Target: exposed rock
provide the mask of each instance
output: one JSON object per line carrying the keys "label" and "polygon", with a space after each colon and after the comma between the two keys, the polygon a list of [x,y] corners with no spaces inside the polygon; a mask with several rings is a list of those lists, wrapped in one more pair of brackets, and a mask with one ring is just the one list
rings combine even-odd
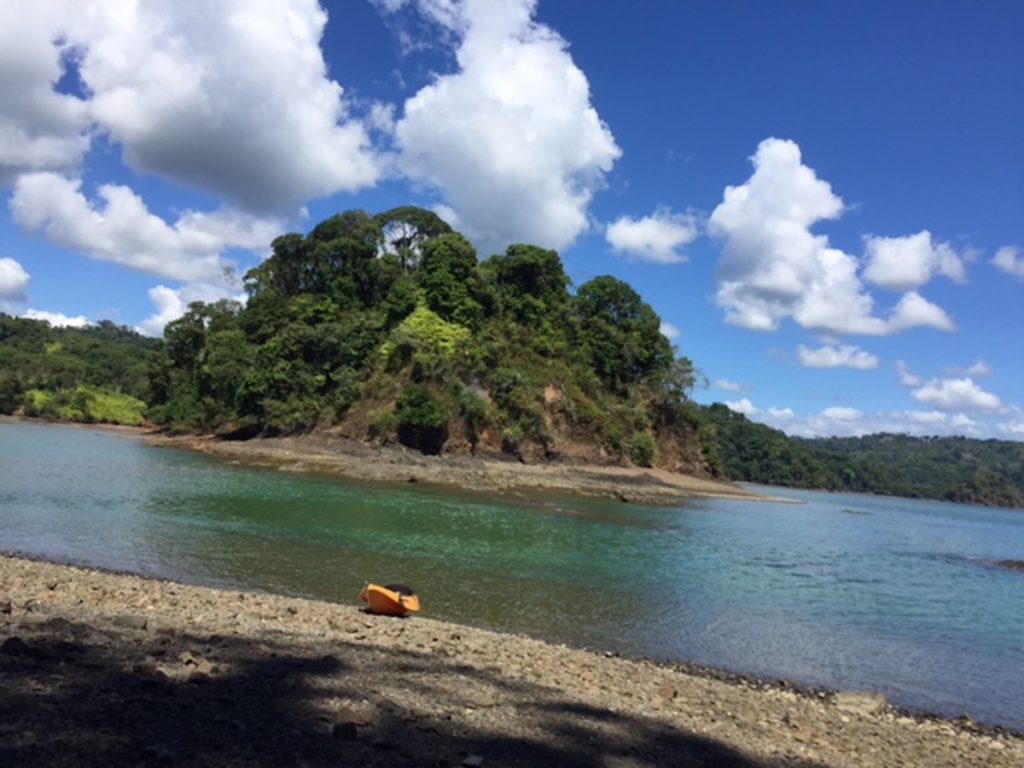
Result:
{"label": "exposed rock", "polygon": [[135,614],[122,614],[113,618],[113,623],[119,626],[134,629],[143,630],[147,628],[148,624],[148,620],[146,616]]}
{"label": "exposed rock", "polygon": [[839,692],[833,695],[833,702],[841,711],[856,715],[865,716],[875,715],[885,709],[887,702],[885,696],[879,693],[861,692]]}
{"label": "exposed rock", "polygon": [[996,566],[1004,569],[1016,571],[1024,572],[1024,561],[1018,560],[1001,560],[994,562]]}
{"label": "exposed rock", "polygon": [[669,701],[676,699],[678,695],[678,691],[674,687],[668,686],[662,686],[655,691],[655,695],[662,700]]}

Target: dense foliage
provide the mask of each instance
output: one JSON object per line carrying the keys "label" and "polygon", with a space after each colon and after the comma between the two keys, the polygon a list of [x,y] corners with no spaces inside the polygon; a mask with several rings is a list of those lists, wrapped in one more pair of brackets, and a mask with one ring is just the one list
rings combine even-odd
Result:
{"label": "dense foliage", "polygon": [[750,421],[718,403],[706,410],[724,473],[734,479],[784,486],[861,492],[995,505],[1024,507],[1024,443],[956,437],[914,437],[898,434],[879,434],[855,438],[792,439],[781,432]]}
{"label": "dense foliage", "polygon": [[480,263],[471,244],[431,212],[405,206],[374,216],[351,210],[320,223],[306,235],[288,234],[274,240],[272,256],[246,275],[247,302],[193,303],[158,342],[106,321],[86,328],[53,328],[46,322],[0,316],[0,411],[64,420],[140,424],[144,417],[178,431],[206,431],[237,438],[325,429],[380,443],[398,442],[428,453],[489,451],[527,460],[556,457],[631,463],[782,486],[831,489],[1024,507],[1024,444],[959,438],[922,438],[883,434],[859,438],[795,439],[718,405],[699,407],[688,398],[696,377],[690,360],[675,355],[654,312],[628,284],[604,275],[573,289],[556,252],[519,244]]}
{"label": "dense foliage", "polygon": [[604,275],[572,290],[557,253],[521,243],[480,263],[472,245],[431,212],[407,207],[372,216],[360,211],[345,212],[316,225],[308,235],[288,234],[274,240],[272,256],[246,275],[247,303],[192,304],[184,316],[166,327],[162,354],[152,371],[150,417],[177,430],[208,430],[230,435],[281,434],[331,427],[361,439],[394,440],[430,453],[487,449],[525,458],[566,455],[699,469],[700,453],[694,440],[697,410],[687,398],[694,377],[690,361],[675,356],[655,312],[625,283]]}
{"label": "dense foliage", "polygon": [[149,387],[148,366],[155,357],[158,342],[107,321],[83,328],[55,328],[45,321],[15,318],[0,314],[0,414],[20,412],[32,416],[71,421],[112,423],[137,425],[142,423]]}

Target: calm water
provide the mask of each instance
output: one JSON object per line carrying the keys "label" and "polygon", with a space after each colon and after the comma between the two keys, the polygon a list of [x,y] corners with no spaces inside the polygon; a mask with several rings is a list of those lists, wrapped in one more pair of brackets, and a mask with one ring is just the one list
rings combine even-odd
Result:
{"label": "calm water", "polygon": [[366,580],[412,583],[422,595],[424,615],[636,655],[698,663],[744,673],[835,688],[881,690],[898,704],[1024,729],[1024,574],[989,567],[987,560],[1024,559],[1024,512],[854,495],[787,491],[800,505],[703,500],[667,509],[557,498],[521,504],[405,486],[385,487],[229,466],[195,454],[146,447],[135,440],[97,431],[0,423],[0,549],[211,585],[252,588],[351,603]]}

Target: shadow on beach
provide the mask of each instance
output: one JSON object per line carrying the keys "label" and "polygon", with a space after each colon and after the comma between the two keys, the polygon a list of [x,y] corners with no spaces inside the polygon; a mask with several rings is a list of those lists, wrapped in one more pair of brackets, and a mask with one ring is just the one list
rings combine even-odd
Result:
{"label": "shadow on beach", "polygon": [[715,741],[650,719],[568,701],[556,688],[508,680],[498,668],[475,669],[437,651],[412,652],[337,641],[326,656],[320,643],[297,649],[283,633],[279,641],[95,625],[42,616],[12,626],[0,654],[0,765],[15,766],[301,766],[709,766],[763,768],[773,765],[814,766],[789,755],[765,763]]}

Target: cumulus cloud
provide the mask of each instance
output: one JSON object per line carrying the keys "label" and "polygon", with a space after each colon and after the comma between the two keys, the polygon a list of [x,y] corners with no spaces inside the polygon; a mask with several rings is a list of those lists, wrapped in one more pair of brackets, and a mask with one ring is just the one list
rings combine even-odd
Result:
{"label": "cumulus cloud", "polygon": [[590,103],[589,83],[568,52],[567,43],[553,29],[532,20],[536,0],[514,0],[498,4],[485,0],[424,0],[417,5],[457,39],[457,70],[440,76],[405,102],[403,114],[394,127],[400,169],[411,179],[437,189],[455,211],[467,235],[485,252],[502,250],[510,242],[525,241],[556,249],[567,246],[587,227],[587,206],[621,152],[611,133]]}
{"label": "cumulus cloud", "polygon": [[659,329],[662,335],[671,340],[679,338],[680,334],[680,330],[672,324],[668,322],[662,321]]}
{"label": "cumulus cloud", "polygon": [[980,378],[992,375],[992,369],[985,360],[980,359],[966,368],[958,367],[951,367],[945,370],[947,373],[959,376],[968,376],[972,378]]}
{"label": "cumulus cloud", "polygon": [[674,213],[665,207],[651,215],[639,219],[623,216],[606,227],[606,240],[616,252],[621,252],[636,260],[660,264],[681,263],[687,259],[679,250],[694,241],[699,234],[698,217],[689,213]]}
{"label": "cumulus cloud", "polygon": [[930,232],[925,230],[914,235],[899,237],[882,237],[870,236],[865,239],[866,257],[867,262],[863,274],[865,279],[887,289],[901,291],[917,289],[930,281],[935,274],[941,274],[961,284],[967,279],[963,259],[948,243],[934,241]]}
{"label": "cumulus cloud", "polygon": [[771,408],[757,412],[750,418],[794,436],[810,438],[834,436],[851,437],[882,433],[894,433],[920,436],[935,435],[967,435],[976,437],[1008,431],[996,425],[984,424],[962,413],[947,413],[937,410],[921,411],[907,410],[866,413],[854,408],[834,406],[807,416],[796,415],[790,408]]}
{"label": "cumulus cloud", "polygon": [[717,389],[728,392],[739,392],[743,390],[740,384],[726,379],[717,379],[714,384]]}
{"label": "cumulus cloud", "polygon": [[[13,115],[0,122],[0,164],[16,171],[72,168],[88,146],[88,129],[102,133],[121,148],[124,161],[137,172],[152,173],[211,193],[252,211],[292,211],[305,200],[372,185],[380,176],[379,162],[362,122],[350,115],[340,84],[329,78],[319,45],[327,15],[315,0],[200,0],[188,3],[125,3],[105,0],[90,4],[44,2],[45,9],[24,9],[8,3],[0,22],[0,45],[5,85],[0,86],[0,114]],[[70,61],[84,84],[84,98],[56,93],[53,87]]]}
{"label": "cumulus cloud", "polygon": [[837,345],[827,344],[817,349],[810,349],[802,345],[797,349],[800,362],[804,367],[825,368],[848,368],[860,370],[870,370],[878,367],[879,361],[876,356],[854,345]]}
{"label": "cumulus cloud", "polygon": [[999,397],[982,389],[968,376],[960,379],[932,379],[911,392],[911,396],[916,400],[944,411],[964,410],[971,411],[995,411],[1002,407]]}
{"label": "cumulus cloud", "polygon": [[65,37],[78,11],[74,4],[61,2],[41,3],[0,3],[0,70],[5,74],[0,80],[0,184],[7,184],[22,172],[40,170],[69,170],[77,167],[89,146],[87,105],[84,100],[74,95],[57,92],[54,87],[76,53]]}
{"label": "cumulus cloud", "polygon": [[820,414],[823,419],[830,421],[836,421],[847,422],[859,420],[863,417],[863,413],[857,409],[850,407],[838,406],[835,406],[824,409]]}
{"label": "cumulus cloud", "polygon": [[929,327],[943,331],[952,331],[956,328],[955,324],[942,308],[929,301],[916,292],[912,291],[903,295],[891,313],[887,324],[889,331],[893,332],[918,327]]}
{"label": "cumulus cloud", "polygon": [[918,387],[922,385],[923,380],[912,372],[907,364],[902,360],[897,360],[896,367],[898,372],[900,385],[906,387]]}
{"label": "cumulus cloud", "polygon": [[54,312],[32,309],[28,309],[22,316],[29,319],[47,321],[51,326],[58,327],[73,327],[80,328],[91,324],[90,320],[82,315],[71,317],[59,312]]}
{"label": "cumulus cloud", "polygon": [[737,401],[727,401],[724,403],[727,407],[735,412],[740,413],[749,418],[754,416],[761,412],[748,398],[743,398]]}
{"label": "cumulus cloud", "polygon": [[1021,255],[1019,247],[1006,246],[998,249],[991,261],[996,268],[1005,273],[1024,280],[1024,256]]}
{"label": "cumulus cloud", "polygon": [[831,246],[827,237],[810,231],[815,224],[840,217],[844,209],[843,201],[802,160],[799,146],[791,141],[772,138],[762,141],[752,160],[755,172],[743,185],[726,187],[722,203],[714,209],[708,223],[708,233],[724,241],[723,254],[718,265],[716,302],[725,310],[727,322],[754,330],[774,330],[787,316],[806,329],[836,333],[883,335],[921,325],[950,331],[954,325],[941,309],[912,292],[905,295],[885,320],[874,313],[874,298],[866,291],[858,273],[859,259]]}
{"label": "cumulus cloud", "polygon": [[220,285],[212,285],[197,283],[174,289],[164,285],[159,285],[149,290],[148,295],[156,311],[136,326],[135,330],[144,335],[157,337],[162,335],[164,329],[167,324],[183,316],[189,304],[196,301],[213,302],[223,299],[231,299],[242,302],[246,299],[244,294],[232,294],[230,290]]}
{"label": "cumulus cloud", "polygon": [[11,301],[22,301],[26,299],[25,291],[31,278],[18,261],[6,257],[0,259],[0,303]]}
{"label": "cumulus cloud", "polygon": [[103,184],[97,190],[99,201],[89,201],[81,191],[81,183],[52,173],[26,174],[18,179],[10,204],[14,219],[27,230],[42,230],[55,245],[83,252],[98,260],[116,263],[144,272],[171,279],[190,281],[216,281],[232,264],[221,256],[224,250],[231,247],[250,249],[266,248],[281,227],[280,222],[231,211],[209,213],[185,212],[173,226],[150,212],[142,200],[126,186]]}

